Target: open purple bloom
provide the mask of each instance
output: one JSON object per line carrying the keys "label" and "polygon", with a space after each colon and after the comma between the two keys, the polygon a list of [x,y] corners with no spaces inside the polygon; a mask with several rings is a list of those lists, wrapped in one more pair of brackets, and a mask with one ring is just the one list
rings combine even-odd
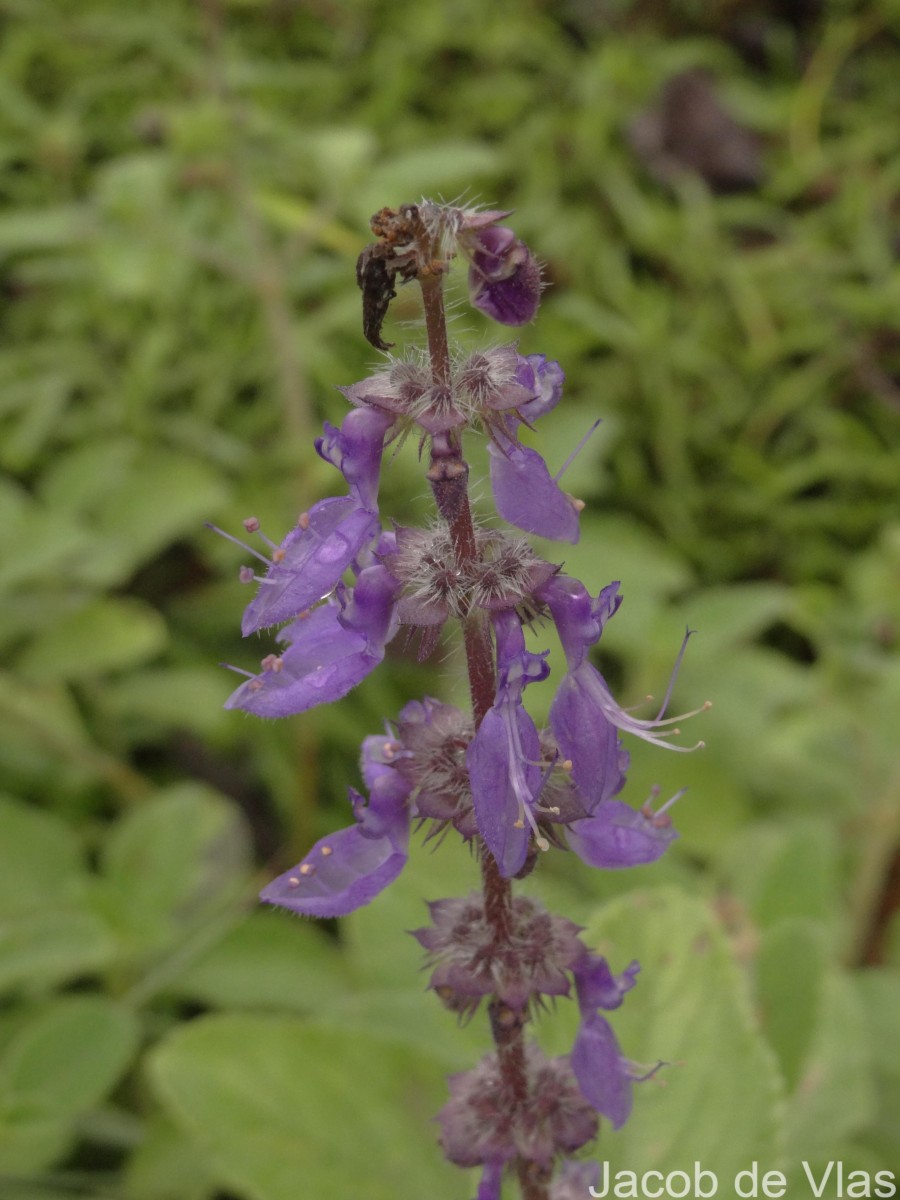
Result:
{"label": "open purple bloom", "polygon": [[410,821],[408,804],[409,784],[395,771],[386,766],[372,779],[368,806],[359,793],[350,789],[356,824],[319,840],[300,863],[275,879],[261,893],[261,900],[304,915],[319,917],[343,916],[370,902],[399,875],[407,861]]}
{"label": "open purple bloom", "polygon": [[544,657],[527,651],[521,624],[514,611],[503,610],[493,614],[497,645],[498,688],[494,705],[485,716],[466,753],[474,808],[479,830],[504,877],[514,876],[525,864],[532,833],[546,846],[545,840],[538,835],[533,809],[542,781],[540,739],[533,720],[522,705],[522,692],[528,683],[545,678],[550,671]]}
{"label": "open purple bloom", "polygon": [[489,215],[497,221],[507,214],[487,214],[481,213],[477,222],[471,222],[458,235],[459,246],[470,260],[468,283],[471,303],[499,323],[511,326],[525,325],[535,317],[540,302],[541,288],[540,267],[528,248],[509,228],[482,220]]}
{"label": "open purple bloom", "polygon": [[531,399],[517,406],[515,412],[508,415],[502,426],[493,428],[489,447],[491,484],[498,511],[505,520],[523,530],[558,541],[577,543],[579,536],[579,514],[583,506],[562,490],[557,478],[552,477],[543,458],[536,450],[524,446],[518,441],[517,431],[520,418],[530,424],[556,406],[561,396],[564,376],[558,363],[547,360],[542,354],[519,359],[518,381],[531,392]]}
{"label": "open purple bloom", "polygon": [[250,568],[242,568],[241,579],[260,583],[259,592],[244,612],[241,631],[246,636],[296,617],[332,592],[346,572],[374,542],[380,531],[377,506],[377,494],[384,440],[394,417],[374,410],[355,410],[347,415],[340,429],[325,423],[325,433],[315,443],[321,456],[341,470],[349,486],[350,496],[325,498],[303,514],[278,546],[259,532],[259,523],[253,518],[244,523],[248,531],[259,533],[270,550],[270,558],[225,534],[267,565],[264,577],[255,576]]}
{"label": "open purple bloom", "polygon": [[556,575],[535,592],[549,606],[566,655],[568,670],[560,684],[550,710],[550,724],[562,754],[572,763],[572,777],[591,811],[617,793],[624,779],[617,732],[628,733],[666,749],[687,752],[698,747],[673,745],[668,739],[678,734],[677,722],[694,713],[668,718],[664,715],[687,639],[683,643],[663,704],[656,718],[646,719],[634,717],[615,701],[604,678],[586,657],[589,647],[598,641],[604,625],[619,607],[618,583],[610,584],[593,600],[582,583],[563,575]]}
{"label": "open purple bloom", "polygon": [[571,823],[567,829],[568,844],[582,860],[591,866],[607,869],[619,869],[648,864],[658,860],[678,835],[672,826],[667,811],[653,812],[647,804],[637,811],[623,801],[606,800],[588,817]]}
{"label": "open purple bloom", "polygon": [[312,506],[274,551],[266,575],[261,579],[259,593],[246,609],[242,621],[242,632],[245,636],[294,618],[332,592],[346,571],[362,552],[378,535],[380,528],[377,514],[358,506],[352,497],[329,497]]}
{"label": "open purple bloom", "polygon": [[579,538],[579,504],[563,491],[551,475],[543,458],[536,450],[524,446],[516,439],[498,435],[488,444],[491,484],[498,512],[509,523],[528,532],[557,541],[576,543]]}
{"label": "open purple bloom", "polygon": [[363,569],[353,590],[346,589],[350,601],[337,597],[293,622],[278,634],[278,641],[289,643],[282,656],[270,656],[263,660],[263,672],[248,679],[226,701],[226,709],[241,709],[262,717],[281,717],[297,714],[320,704],[332,702],[345,696],[382,661],[387,643],[396,631],[396,620],[394,612],[397,584],[385,567],[378,565]]}
{"label": "open purple bloom", "polygon": [[582,964],[574,970],[581,1020],[571,1055],[572,1067],[582,1093],[596,1110],[618,1128],[628,1119],[632,1105],[632,1082],[638,1077],[630,1062],[622,1057],[614,1032],[606,1019],[599,1014],[598,1009],[611,1010],[619,1007],[626,992],[634,986],[640,965],[633,961],[619,977],[613,975],[605,958],[588,954]]}

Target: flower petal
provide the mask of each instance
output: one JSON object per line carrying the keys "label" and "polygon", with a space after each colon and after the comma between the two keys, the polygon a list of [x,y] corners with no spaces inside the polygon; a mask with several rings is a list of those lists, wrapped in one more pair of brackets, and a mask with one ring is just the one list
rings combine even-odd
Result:
{"label": "flower petal", "polygon": [[242,632],[244,636],[293,618],[318,602],[333,590],[345,572],[365,547],[377,537],[380,528],[377,515],[360,508],[352,497],[332,497],[319,502],[310,509],[303,524],[295,526],[278,547],[284,556],[269,568],[258,594],[245,611],[242,623]]}
{"label": "flower petal", "polygon": [[513,877],[525,864],[532,830],[527,821],[523,820],[523,808],[531,804],[540,783],[540,770],[536,765],[540,759],[539,739],[533,721],[521,706],[515,706],[513,717],[496,707],[488,711],[468,748],[466,759],[471,784],[473,804],[479,830],[503,877]]}
{"label": "flower petal", "polygon": [[343,916],[370,902],[400,874],[408,858],[409,818],[407,803],[409,788],[395,772],[377,778],[373,787],[369,806],[361,811],[358,823],[320,840],[299,864],[272,881],[261,893],[261,900],[304,915],[320,917]]}
{"label": "flower petal", "polygon": [[550,476],[549,470],[540,453],[515,441],[503,440],[503,444],[489,443],[491,485],[498,511],[506,521],[527,532],[555,540],[575,544],[579,538],[579,513],[573,501]]}
{"label": "flower petal", "polygon": [[652,813],[634,809],[623,801],[609,800],[598,806],[591,816],[574,822],[568,827],[567,835],[570,846],[581,859],[589,865],[600,868],[617,869],[647,864],[658,860],[678,834],[668,822],[655,822]]}
{"label": "flower petal", "polygon": [[581,1092],[597,1112],[609,1119],[616,1130],[628,1119],[632,1106],[632,1078],[628,1067],[621,1055],[617,1041],[609,1023],[600,1014],[592,1014],[581,1021],[571,1055],[571,1064]]}
{"label": "flower petal", "polygon": [[577,671],[564,677],[553,700],[549,715],[549,722],[562,757],[572,763],[571,776],[591,813],[624,787],[627,757],[621,748],[617,729],[598,708],[589,692],[582,687],[580,677]]}
{"label": "flower petal", "polygon": [[345,696],[371,672],[383,658],[384,646],[378,652],[371,649],[364,634],[347,628],[340,622],[340,608],[335,604],[326,604],[313,611],[307,619],[294,622],[284,633],[290,633],[291,644],[286,652],[262,673],[241,685],[224,704],[227,709],[239,709],[264,717],[282,717],[301,713],[320,704],[333,702]]}

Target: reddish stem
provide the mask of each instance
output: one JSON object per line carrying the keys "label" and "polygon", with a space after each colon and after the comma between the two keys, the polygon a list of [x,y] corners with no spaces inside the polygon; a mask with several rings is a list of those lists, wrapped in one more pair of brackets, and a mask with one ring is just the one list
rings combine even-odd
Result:
{"label": "reddish stem", "polygon": [[[463,459],[460,437],[453,431],[446,435],[432,437],[431,464],[427,473],[439,512],[447,522],[458,567],[463,568],[480,557],[467,490],[468,466]],[[420,240],[428,266],[419,273],[433,381],[440,386],[450,388],[452,375],[443,296],[443,264],[436,260],[436,247],[429,245],[423,227]],[[495,701],[496,683],[492,638],[485,614],[479,611],[468,613],[462,623],[474,720],[476,730]],[[524,1034],[520,1020],[507,1027],[496,1009],[491,1024],[505,1093],[514,1109],[526,1104],[528,1097]],[[483,847],[481,858],[484,911],[498,947],[509,940],[512,928],[512,883],[501,876],[493,856]],[[519,1183],[522,1200],[547,1200],[547,1181],[535,1176],[535,1163],[521,1157],[511,1164]]]}

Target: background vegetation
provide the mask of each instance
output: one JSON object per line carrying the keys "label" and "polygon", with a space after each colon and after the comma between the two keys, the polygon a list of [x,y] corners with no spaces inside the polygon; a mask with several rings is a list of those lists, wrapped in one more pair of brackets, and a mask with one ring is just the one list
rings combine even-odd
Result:
{"label": "background vegetation", "polygon": [[[336,479],[310,450],[321,421],[345,411],[334,385],[362,379],[374,357],[362,339],[353,268],[372,211],[424,195],[469,196],[516,210],[515,227],[544,258],[550,289],[520,348],[560,359],[568,375],[566,406],[540,432],[546,457],[559,464],[597,414],[604,424],[567,478],[588,503],[582,541],[565,562],[595,588],[620,577],[627,602],[604,638],[603,665],[623,699],[660,689],[686,622],[698,630],[678,687],[683,707],[713,699],[701,732],[708,749],[689,758],[637,753],[628,798],[690,786],[676,813],[682,838],[658,867],[607,876],[553,853],[529,885],[584,924],[618,969],[637,955],[645,971],[615,1022],[627,1054],[678,1063],[640,1090],[632,1123],[599,1146],[617,1169],[688,1168],[696,1158],[723,1180],[755,1159],[802,1185],[801,1162],[900,1171],[900,771],[896,751],[900,687],[900,372],[896,75],[900,13],[894,0],[674,0],[344,0],[147,0],[0,0],[0,603],[0,996],[0,1190],[5,1200],[293,1200],[294,1196],[465,1199],[475,1182],[441,1163],[430,1118],[443,1101],[445,1073],[472,1065],[487,1041],[481,1019],[459,1032],[424,987],[412,938],[428,899],[474,886],[475,865],[451,846],[422,850],[396,887],[339,928],[322,928],[255,907],[257,885],[346,819],[357,744],[413,695],[462,690],[456,654],[420,666],[396,647],[387,666],[341,705],[274,725],[221,710],[233,682],[218,661],[251,667],[266,649],[241,643],[237,551],[202,528],[205,519],[235,530],[251,511],[275,537]],[[411,446],[387,470],[383,509],[403,519],[425,500]],[[539,1034],[564,1053],[574,1020],[564,1002]],[[387,336],[414,337],[412,288],[392,310]],[[496,335],[467,312],[458,327],[474,344]]]}

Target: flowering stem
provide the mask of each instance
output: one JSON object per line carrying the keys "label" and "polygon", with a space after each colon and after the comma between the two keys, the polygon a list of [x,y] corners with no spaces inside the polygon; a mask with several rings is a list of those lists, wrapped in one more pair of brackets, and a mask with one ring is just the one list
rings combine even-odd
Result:
{"label": "flowering stem", "polygon": [[[461,440],[454,430],[446,434],[432,436],[431,463],[427,474],[440,515],[447,521],[458,569],[478,559],[479,553],[467,490],[468,466],[462,456]],[[523,1024],[518,1014],[495,999],[491,1009],[491,1026],[506,1096],[513,1111],[524,1107],[528,1095]],[[488,622],[481,612],[467,614],[462,624],[475,728],[477,729],[494,703],[496,688],[493,646]],[[448,389],[453,385],[443,293],[443,266],[433,253],[428,255],[429,264],[419,275],[432,375],[435,385]],[[512,889],[510,881],[502,877],[494,857],[483,846],[481,864],[485,916],[498,949],[509,941],[512,928]],[[513,1163],[523,1200],[547,1200],[546,1185],[533,1177],[532,1163],[522,1157]],[[428,236],[420,225],[422,241]]]}

